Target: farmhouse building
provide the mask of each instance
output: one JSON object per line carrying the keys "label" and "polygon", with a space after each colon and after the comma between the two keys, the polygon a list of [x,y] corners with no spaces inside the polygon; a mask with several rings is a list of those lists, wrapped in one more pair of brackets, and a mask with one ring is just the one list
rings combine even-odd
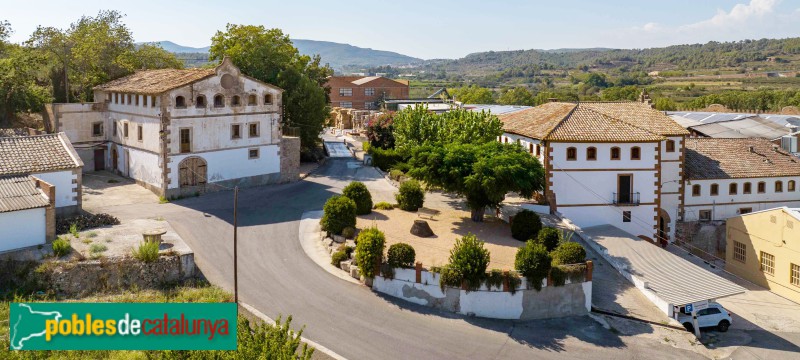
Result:
{"label": "farmhouse building", "polygon": [[376,110],[380,108],[381,101],[386,100],[408,99],[409,95],[409,84],[407,80],[395,80],[379,76],[330,76],[325,84],[330,90],[330,99],[332,107],[351,108],[362,110]]}
{"label": "farmhouse building", "polygon": [[56,198],[54,186],[40,179],[28,175],[0,176],[0,228],[4,229],[0,238],[0,252],[15,250],[27,247],[41,245],[55,238],[55,204]]}
{"label": "farmhouse building", "polygon": [[238,186],[248,186],[290,181],[298,177],[300,139],[281,135],[282,89],[244,75],[226,58],[214,69],[166,69],[141,71],[96,87],[94,91],[95,102],[80,104],[53,104],[46,109],[45,117],[54,129],[65,132],[75,145],[88,171],[108,169],[131,178],[160,196],[171,197]]}

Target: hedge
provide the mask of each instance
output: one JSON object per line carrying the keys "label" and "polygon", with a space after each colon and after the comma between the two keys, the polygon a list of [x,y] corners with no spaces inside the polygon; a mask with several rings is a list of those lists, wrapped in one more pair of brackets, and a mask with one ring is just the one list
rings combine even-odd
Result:
{"label": "hedge", "polygon": [[369,148],[371,157],[372,155],[373,166],[377,167],[384,171],[388,171],[397,164],[404,162],[409,159],[394,149],[383,149],[374,146]]}

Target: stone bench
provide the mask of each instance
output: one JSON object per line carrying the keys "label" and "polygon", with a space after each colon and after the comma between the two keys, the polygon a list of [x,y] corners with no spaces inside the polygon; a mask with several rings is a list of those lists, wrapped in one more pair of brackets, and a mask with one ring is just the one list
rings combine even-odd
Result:
{"label": "stone bench", "polygon": [[441,213],[441,211],[433,209],[422,207],[417,210],[418,217],[426,216],[430,219],[434,219],[433,218]]}

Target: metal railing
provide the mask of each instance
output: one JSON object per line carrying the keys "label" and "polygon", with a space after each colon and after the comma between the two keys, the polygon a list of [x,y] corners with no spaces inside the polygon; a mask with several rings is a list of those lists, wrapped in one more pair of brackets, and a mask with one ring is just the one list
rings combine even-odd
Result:
{"label": "metal railing", "polygon": [[613,197],[612,200],[614,205],[621,206],[638,206],[640,203],[640,193],[636,192],[631,193],[613,193]]}

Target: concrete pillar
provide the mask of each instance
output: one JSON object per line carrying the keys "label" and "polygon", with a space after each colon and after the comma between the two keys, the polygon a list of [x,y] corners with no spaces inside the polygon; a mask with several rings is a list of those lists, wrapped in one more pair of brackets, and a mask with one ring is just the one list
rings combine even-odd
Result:
{"label": "concrete pillar", "polygon": [[420,262],[416,262],[415,267],[416,274],[415,281],[417,283],[421,283],[421,277],[422,267],[422,263]]}
{"label": "concrete pillar", "polygon": [[34,179],[36,187],[39,188],[48,199],[49,203],[45,210],[46,232],[46,241],[52,241],[56,239],[56,209],[55,205],[56,199],[56,187],[36,177],[31,177]]}

